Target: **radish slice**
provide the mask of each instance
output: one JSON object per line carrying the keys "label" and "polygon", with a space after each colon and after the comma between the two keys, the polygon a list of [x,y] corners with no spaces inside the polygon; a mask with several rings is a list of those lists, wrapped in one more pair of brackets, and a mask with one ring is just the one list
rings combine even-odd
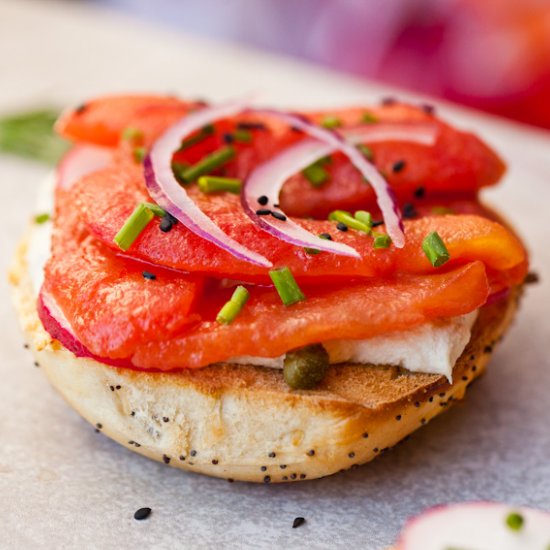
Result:
{"label": "radish slice", "polygon": [[[438,550],[454,548],[477,550],[487,549],[510,550],[547,550],[550,543],[550,513],[523,507],[516,508],[501,504],[486,502],[479,502],[435,507],[408,522],[397,546],[397,550]],[[507,525],[507,518],[512,513],[518,513],[523,519],[523,525],[516,530]]]}
{"label": "radish slice", "polygon": [[54,297],[42,289],[38,298],[37,311],[40,319],[45,329],[51,336],[57,340],[68,350],[78,357],[90,358],[109,365],[117,367],[125,367],[132,368],[133,366],[129,360],[123,359],[114,359],[99,357],[91,352],[79,341],[66,317],[58,305]]}
{"label": "radish slice", "polygon": [[67,190],[79,180],[86,175],[106,167],[110,162],[112,158],[112,149],[104,147],[89,145],[77,145],[73,147],[64,155],[59,164],[56,172],[57,184],[60,188]]}
{"label": "radish slice", "polygon": [[151,196],[155,202],[193,232],[220,247],[238,258],[267,268],[272,267],[272,263],[265,257],[243,246],[220,229],[195,203],[175,178],[171,167],[172,157],[176,150],[180,147],[182,139],[209,124],[221,119],[233,116],[245,110],[247,105],[243,102],[232,102],[213,107],[208,107],[188,115],[167,130],[153,145],[149,153],[144,160],[144,170],[146,185]]}
{"label": "radish slice", "polygon": [[[261,228],[279,238],[296,246],[308,247],[344,255],[360,257],[356,250],[344,244],[322,239],[306,230],[290,219],[283,220],[270,216],[262,216],[255,214],[259,210],[269,210],[283,212],[278,208],[273,208],[279,201],[280,192],[287,179],[319,159],[342,148],[316,139],[306,139],[286,149],[274,158],[260,165],[250,174],[245,183],[241,200],[246,214]],[[436,138],[436,128],[432,125],[412,126],[382,124],[377,124],[344,134],[346,139],[353,144],[383,141],[405,141],[428,145],[433,145]],[[262,205],[258,201],[258,197],[267,197],[268,201]]]}
{"label": "radish slice", "polygon": [[[385,223],[386,229],[394,244],[398,248],[402,248],[405,242],[404,229],[393,191],[389,185],[376,168],[353,144],[337,133],[313,124],[302,117],[274,110],[259,110],[255,109],[250,111],[274,116],[285,121],[291,126],[301,131],[331,147],[336,151],[340,151],[346,155],[354,165],[370,183],[374,190],[378,205],[380,209]],[[320,250],[320,245],[314,245]]]}

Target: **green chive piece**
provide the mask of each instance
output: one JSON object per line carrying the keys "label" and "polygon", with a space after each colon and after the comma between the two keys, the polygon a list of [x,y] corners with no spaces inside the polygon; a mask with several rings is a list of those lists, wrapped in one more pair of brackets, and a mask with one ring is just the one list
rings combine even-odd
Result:
{"label": "green chive piece", "polygon": [[366,145],[362,144],[358,144],[356,147],[363,155],[363,156],[369,160],[373,160],[374,156],[372,150]]}
{"label": "green chive piece", "polygon": [[135,147],[133,150],[133,155],[134,159],[137,163],[141,163],[145,157],[146,153],[146,151],[145,147]]}
{"label": "green chive piece", "polygon": [[328,129],[333,129],[341,126],[342,125],[342,121],[338,117],[332,116],[326,116],[321,122],[321,126],[322,126]]}
{"label": "green chive piece", "polygon": [[432,213],[438,215],[454,214],[454,211],[450,208],[442,206],[433,206],[431,210]]}
{"label": "green chive piece", "polygon": [[328,172],[321,166],[317,163],[313,163],[302,171],[302,173],[310,183],[312,186],[317,188],[321,186],[328,180],[329,176]]}
{"label": "green chive piece", "polygon": [[142,140],[144,136],[142,131],[140,129],[133,127],[128,127],[123,130],[122,137],[122,139],[127,141],[134,142]]}
{"label": "green chive piece", "polygon": [[172,162],[172,170],[175,177],[181,185],[185,185],[189,183],[184,180],[182,175],[186,170],[190,168],[191,165],[189,163],[179,162]]}
{"label": "green chive piece", "polygon": [[200,129],[196,134],[189,137],[183,140],[178,151],[183,151],[198,143],[202,141],[207,137],[214,134],[215,130],[213,125],[209,124]]}
{"label": "green chive piece", "polygon": [[145,203],[140,203],[144,206],[151,211],[154,215],[159,217],[163,217],[166,215],[166,211],[155,203],[143,202]]}
{"label": "green chive piece", "polygon": [[373,248],[378,249],[385,249],[390,247],[391,243],[391,239],[388,235],[384,234],[378,234],[374,235]]}
{"label": "green chive piece", "polygon": [[114,238],[114,242],[118,245],[120,249],[127,251],[152,219],[154,218],[154,213],[143,203],[139,203]]}
{"label": "green chive piece", "polygon": [[335,210],[329,214],[328,219],[334,221],[340,222],[353,229],[364,232],[368,234],[371,232],[372,225],[366,224],[359,220],[355,218],[348,212],[341,210]]}
{"label": "green chive piece", "polygon": [[188,168],[181,173],[181,176],[184,181],[189,182],[197,180],[201,176],[207,174],[213,170],[220,167],[235,157],[235,149],[231,146],[225,146],[204,157],[197,163]]}
{"label": "green chive piece", "polygon": [[205,193],[212,193],[224,191],[230,192],[236,194],[240,193],[242,184],[242,180],[235,178],[230,178],[210,176],[201,176],[198,180],[198,185],[200,190]]}
{"label": "green chive piece", "polygon": [[514,531],[520,531],[524,524],[524,519],[522,515],[516,512],[511,512],[506,518],[506,523],[509,528]]}
{"label": "green chive piece", "polygon": [[36,224],[42,224],[50,220],[51,217],[49,213],[42,213],[35,216],[34,220]]}
{"label": "green chive piece", "polygon": [[424,239],[422,243],[422,248],[430,263],[435,267],[439,267],[449,261],[450,255],[444,243],[438,233],[434,231],[428,234]]}
{"label": "green chive piece", "polygon": [[235,140],[244,143],[250,143],[252,140],[253,136],[251,132],[249,130],[237,128],[233,133]]}
{"label": "green chive piece", "polygon": [[355,219],[372,229],[372,217],[369,211],[359,210],[354,213],[354,215]]}
{"label": "green chive piece", "polygon": [[232,296],[228,302],[226,302],[217,315],[216,321],[221,324],[230,324],[239,314],[249,298],[249,291],[243,286],[237,286]]}
{"label": "green chive piece", "polygon": [[364,112],[361,118],[361,122],[367,124],[375,123],[378,122],[378,118],[373,114],[369,112]]}
{"label": "green chive piece", "polygon": [[290,306],[300,301],[305,300],[305,296],[299,287],[291,271],[286,266],[281,268],[270,270],[269,274],[282,301],[285,306]]}

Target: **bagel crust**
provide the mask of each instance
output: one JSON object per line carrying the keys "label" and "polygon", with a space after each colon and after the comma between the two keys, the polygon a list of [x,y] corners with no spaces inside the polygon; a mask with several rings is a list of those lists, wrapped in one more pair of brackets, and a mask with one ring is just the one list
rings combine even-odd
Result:
{"label": "bagel crust", "polygon": [[296,481],[326,476],[370,461],[464,397],[466,389],[484,370],[493,350],[514,318],[522,287],[515,287],[507,298],[481,309],[469,342],[454,368],[452,385],[441,375],[411,373],[394,366],[372,365],[332,365],[324,381],[313,391],[293,391],[286,386],[280,369],[226,364],[171,373],[147,372],[111,367],[90,359],[76,357],[45,331],[37,315],[35,298],[26,259],[29,240],[28,234],[18,248],[10,275],[15,305],[27,344],[50,381],[72,407],[100,431],[131,450],[174,467],[228,479],[269,483]]}

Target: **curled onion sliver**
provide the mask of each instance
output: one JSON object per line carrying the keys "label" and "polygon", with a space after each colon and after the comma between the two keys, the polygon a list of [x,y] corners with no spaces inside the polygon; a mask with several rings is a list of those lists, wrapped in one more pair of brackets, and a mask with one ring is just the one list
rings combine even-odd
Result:
{"label": "curled onion sliver", "polygon": [[[320,238],[289,219],[285,221],[269,216],[258,216],[256,210],[266,208],[272,209],[279,201],[279,194],[286,180],[319,159],[342,148],[310,137],[284,150],[274,158],[262,164],[252,171],[245,183],[241,199],[245,212],[260,227],[271,234],[291,244],[359,258],[357,251],[347,245]],[[432,146],[436,137],[436,128],[432,125],[410,126],[385,124],[376,124],[344,134],[347,140],[353,144],[381,141],[407,141]],[[258,197],[268,197],[267,205],[263,206],[258,203]]]}
{"label": "curled onion sliver", "polygon": [[77,181],[86,175],[106,167],[112,159],[112,149],[98,146],[85,144],[81,145],[79,144],[71,148],[62,158],[57,168],[56,175],[56,183],[58,187],[67,190],[73,186]]}
{"label": "curled onion sliver", "polygon": [[171,168],[172,157],[176,150],[180,147],[182,139],[205,126],[220,119],[231,117],[245,110],[248,105],[243,102],[232,102],[202,109],[187,115],[177,123],[172,126],[154,143],[149,153],[144,160],[144,171],[147,189],[155,202],[177,219],[190,230],[240,259],[268,268],[272,266],[271,262],[263,256],[243,246],[219,228],[195,203],[176,179]]}
{"label": "curled onion sliver", "polygon": [[339,151],[346,155],[352,163],[368,181],[374,190],[378,205],[381,211],[388,234],[397,248],[403,248],[405,240],[401,217],[393,191],[387,182],[372,163],[368,161],[362,153],[353,144],[337,133],[314,124],[299,116],[274,110],[252,109],[251,112],[258,112],[268,115],[272,115],[286,122],[291,126],[324,143],[335,151]]}

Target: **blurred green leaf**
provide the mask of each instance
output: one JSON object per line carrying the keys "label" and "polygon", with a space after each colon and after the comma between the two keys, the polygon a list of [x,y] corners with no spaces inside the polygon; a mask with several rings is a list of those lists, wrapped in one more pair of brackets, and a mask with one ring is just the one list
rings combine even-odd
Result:
{"label": "blurred green leaf", "polygon": [[49,164],[55,164],[69,148],[69,143],[55,134],[53,127],[60,113],[53,109],[38,109],[36,110],[0,117],[0,152],[13,154]]}

